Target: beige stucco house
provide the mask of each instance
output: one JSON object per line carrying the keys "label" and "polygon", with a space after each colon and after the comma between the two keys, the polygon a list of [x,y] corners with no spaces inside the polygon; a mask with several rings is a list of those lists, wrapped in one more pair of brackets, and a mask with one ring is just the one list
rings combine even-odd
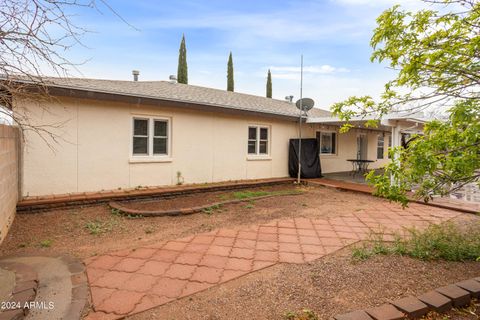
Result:
{"label": "beige stucco house", "polygon": [[[165,81],[123,81],[88,79],[68,79],[52,78],[47,80],[49,92],[54,98],[41,102],[13,97],[12,112],[28,117],[33,125],[42,125],[59,138],[57,142],[45,143],[51,138],[29,131],[24,132],[21,187],[22,196],[30,196],[86,192],[143,186],[173,185],[179,183],[204,183],[224,181],[281,177],[288,177],[288,140],[299,136],[299,111],[292,102]],[[379,168],[387,163],[387,148],[398,125],[404,123],[403,127],[413,127],[408,118],[386,119],[377,129],[365,129],[360,119],[356,128],[345,134],[339,134],[340,121],[332,117],[328,111],[312,108],[303,126],[302,137],[317,138],[320,145],[321,168],[323,173],[349,171],[353,166],[346,160],[359,157],[376,161],[369,168]]]}

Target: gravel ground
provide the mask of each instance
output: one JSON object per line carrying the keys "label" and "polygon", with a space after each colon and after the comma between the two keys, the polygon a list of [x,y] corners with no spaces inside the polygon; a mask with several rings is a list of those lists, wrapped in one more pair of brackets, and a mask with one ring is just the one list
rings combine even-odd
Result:
{"label": "gravel ground", "polygon": [[[250,202],[226,205],[210,214],[200,213],[176,217],[163,217],[131,218],[113,215],[109,207],[105,204],[80,208],[60,209],[30,214],[18,214],[6,239],[0,246],[0,256],[28,253],[52,254],[67,253],[82,258],[115,250],[153,244],[159,241],[186,236],[202,232],[207,232],[220,227],[236,227],[266,222],[276,219],[285,219],[295,217],[330,217],[353,212],[366,208],[373,202],[384,202],[384,200],[365,195],[318,187],[301,187],[305,192],[300,195],[274,197]],[[263,190],[297,190],[297,187],[285,185],[280,188],[276,186]],[[91,229],[96,230],[93,235]]]}
{"label": "gravel ground", "polygon": [[[296,312],[305,309],[311,310],[321,319],[328,319],[333,315],[380,305],[386,302],[412,294],[419,294],[438,287],[480,275],[480,263],[424,262],[405,257],[393,256],[377,256],[362,262],[352,261],[350,248],[346,248],[333,255],[322,258],[309,264],[299,265],[281,264],[262,270],[194,295],[128,318],[130,320],[165,319],[243,319],[283,319],[286,312]],[[475,318],[452,318],[447,319],[477,319]]]}
{"label": "gravel ground", "polygon": [[[145,200],[125,201],[119,202],[124,206],[131,209],[150,211],[180,209],[185,208],[202,206],[229,200],[235,199],[233,194],[242,190],[235,190],[231,191],[224,191],[210,192],[194,193],[194,194],[161,199],[156,198]],[[292,188],[290,186],[280,185],[274,186],[257,188],[247,189],[253,191],[265,191],[270,192],[281,191]]]}
{"label": "gravel ground", "polygon": [[[433,288],[480,275],[480,263],[424,262],[404,257],[388,256],[377,256],[362,262],[351,261],[351,248],[346,248],[336,254],[322,258],[309,264],[299,265],[280,264],[246,276],[132,317],[137,320],[155,319],[283,319],[285,312],[312,309],[320,319],[326,319],[335,314],[378,305],[390,300],[410,294],[420,294]],[[113,215],[107,205],[100,205],[17,215],[7,239],[0,246],[0,256],[15,255],[24,253],[51,254],[67,253],[83,258],[119,249],[133,248],[172,238],[182,237],[223,227],[236,228],[242,226],[295,217],[331,217],[355,212],[377,203],[387,203],[383,200],[367,195],[320,187],[303,187],[304,194],[292,196],[281,196],[245,203],[227,205],[211,214],[200,213],[187,216],[173,217],[131,218]],[[448,318],[430,318],[435,319],[476,319],[463,314],[452,313]],[[472,215],[462,215],[457,219],[467,225],[473,220],[480,220]],[[294,190],[295,186],[283,186],[281,190]],[[278,190],[278,186],[270,190]]]}

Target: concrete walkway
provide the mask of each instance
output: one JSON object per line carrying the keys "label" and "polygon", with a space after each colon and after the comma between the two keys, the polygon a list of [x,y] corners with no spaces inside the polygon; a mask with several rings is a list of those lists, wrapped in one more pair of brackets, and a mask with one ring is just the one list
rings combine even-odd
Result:
{"label": "concrete walkway", "polygon": [[273,221],[269,223],[238,229],[220,229],[210,232],[184,238],[172,240],[132,250],[124,250],[94,257],[86,260],[88,281],[90,285],[94,312],[88,314],[87,319],[116,319],[143,311],[198,292],[252,272],[280,263],[304,263],[309,262],[366,238],[372,232],[381,232],[390,237],[395,233],[409,227],[424,228],[433,223],[440,223],[461,215],[461,213],[412,203],[409,208],[403,210],[396,205],[385,202],[373,205],[367,210],[361,210],[355,213],[327,219],[315,219],[301,218]]}

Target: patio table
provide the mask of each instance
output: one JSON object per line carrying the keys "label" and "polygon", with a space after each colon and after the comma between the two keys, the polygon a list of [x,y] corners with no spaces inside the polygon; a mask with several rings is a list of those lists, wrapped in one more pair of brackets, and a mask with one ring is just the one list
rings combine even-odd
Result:
{"label": "patio table", "polygon": [[375,162],[374,160],[356,159],[348,159],[346,160],[352,163],[352,171],[351,173],[354,177],[358,172],[359,174],[367,172],[369,164]]}

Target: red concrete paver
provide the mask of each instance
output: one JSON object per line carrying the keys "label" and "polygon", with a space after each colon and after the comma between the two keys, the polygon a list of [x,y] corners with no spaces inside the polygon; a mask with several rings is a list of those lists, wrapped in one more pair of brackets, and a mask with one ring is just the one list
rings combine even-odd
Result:
{"label": "red concrete paver", "polygon": [[295,263],[297,264],[304,263],[304,259],[302,254],[301,253],[283,252],[279,252],[279,260],[280,262],[291,263]]}
{"label": "red concrete paver", "polygon": [[108,271],[102,276],[94,282],[92,284],[96,286],[107,288],[120,288],[123,284],[123,283],[129,279],[132,275],[131,273],[116,271]]}
{"label": "red concrete paver", "polygon": [[279,246],[278,242],[272,241],[258,241],[256,244],[256,251],[261,250],[274,251],[278,251]]}
{"label": "red concrete paver", "polygon": [[278,256],[278,252],[274,251],[268,251],[260,250],[256,250],[254,259],[256,260],[263,261],[269,261],[276,262],[279,260]]}
{"label": "red concrete paver", "polygon": [[168,250],[181,251],[186,247],[189,242],[169,241],[164,245],[162,249]]}
{"label": "red concrete paver", "polygon": [[120,290],[121,289],[130,291],[145,292],[149,291],[153,286],[155,283],[157,279],[156,277],[151,275],[137,274],[133,274],[127,281],[120,286]]}
{"label": "red concrete paver", "polygon": [[212,243],[215,245],[224,246],[233,246],[234,242],[235,242],[235,238],[231,237],[227,237],[219,236],[220,237],[215,237],[215,238]]}
{"label": "red concrete paver", "polygon": [[209,288],[213,286],[214,284],[209,283],[205,282],[188,282],[184,289],[183,290],[182,294],[179,296],[182,297],[187,296],[204,290]]}
{"label": "red concrete paver", "polygon": [[202,259],[204,255],[200,253],[186,252],[184,252],[179,255],[174,262],[178,264],[184,264],[193,265],[197,265]]}
{"label": "red concrete paver", "polygon": [[218,283],[220,281],[223,271],[223,269],[214,268],[210,267],[202,266],[196,269],[193,275],[190,279],[192,281],[204,282],[214,284]]}
{"label": "red concrete paver", "polygon": [[189,279],[193,274],[193,273],[197,267],[195,266],[180,264],[172,264],[169,269],[165,272],[164,276],[171,278],[182,279]]}
{"label": "red concrete paver", "polygon": [[105,256],[100,256],[88,264],[89,269],[90,268],[95,268],[107,270],[111,268],[123,259],[120,257],[113,256],[107,255],[103,255]]}
{"label": "red concrete paver", "polygon": [[160,278],[158,281],[149,292],[159,296],[163,296],[171,298],[179,298],[183,290],[187,286],[188,281],[184,280],[167,278]]}
{"label": "red concrete paver", "polygon": [[145,259],[129,258],[123,258],[122,260],[113,267],[110,269],[113,270],[125,272],[134,272],[140,269],[146,261]]}
{"label": "red concrete paver", "polygon": [[118,290],[113,292],[111,296],[104,300],[96,309],[98,311],[102,311],[106,313],[112,313],[120,315],[128,314],[134,309],[136,304],[142,299],[145,294],[129,291],[122,290]]}
{"label": "red concrete paver", "polygon": [[247,259],[235,258],[228,258],[225,268],[231,270],[247,271],[251,271],[252,267],[252,260]]}
{"label": "red concrete paver", "polygon": [[175,299],[163,296],[159,296],[152,294],[148,294],[144,296],[141,300],[130,313],[131,314],[142,312],[155,307],[159,305],[162,305],[171,301]]}
{"label": "red concrete paver", "polygon": [[150,258],[153,260],[167,262],[173,262],[180,253],[179,251],[175,251],[162,249],[160,250],[159,250]]}
{"label": "red concrete paver", "polygon": [[166,270],[170,268],[171,264],[171,263],[159,261],[151,260],[145,263],[138,271],[138,273],[150,275],[157,276],[163,275],[166,271]]}
{"label": "red concrete paver", "polygon": [[[226,228],[138,248],[134,250],[121,250],[87,259],[87,276],[91,287],[93,311],[86,319],[113,319],[137,313],[195,293],[278,263],[303,263],[310,262],[368,237],[373,232],[381,231],[386,239],[393,238],[393,233],[411,227],[424,228],[431,224],[445,222],[461,213],[431,207],[426,210],[421,205],[413,204],[404,210],[400,210],[392,204],[373,204],[367,209],[338,217],[322,219],[299,218],[275,221],[236,230]],[[429,301],[433,298],[450,300],[435,292],[419,299],[430,305],[438,303],[440,308],[443,301]]]}
{"label": "red concrete paver", "polygon": [[228,260],[228,258],[223,256],[209,255],[205,255],[202,259],[199,264],[201,266],[214,267],[222,269],[224,269]]}
{"label": "red concrete paver", "polygon": [[211,245],[209,249],[206,254],[208,255],[212,255],[223,256],[228,257],[230,253],[231,249],[230,247],[221,246]]}
{"label": "red concrete paver", "polygon": [[147,259],[151,257],[153,254],[157,252],[157,250],[152,248],[140,248],[138,249],[137,249],[128,254],[128,257],[133,258]]}
{"label": "red concrete paver", "polygon": [[253,259],[255,251],[254,249],[242,248],[233,248],[230,254],[230,257],[248,259]]}

